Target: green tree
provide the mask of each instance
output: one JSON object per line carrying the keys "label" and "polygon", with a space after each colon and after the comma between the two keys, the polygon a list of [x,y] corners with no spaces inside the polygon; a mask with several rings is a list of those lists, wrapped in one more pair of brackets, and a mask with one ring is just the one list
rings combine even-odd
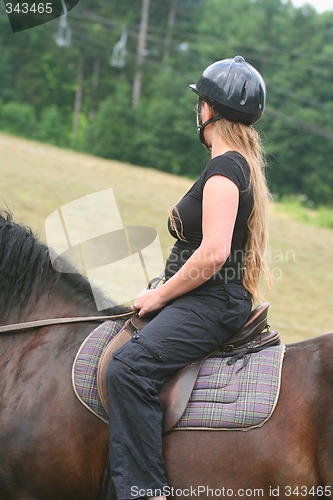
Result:
{"label": "green tree", "polygon": [[135,120],[134,115],[134,111],[131,105],[131,90],[129,85],[125,82],[120,82],[114,90],[114,94],[100,104],[96,117],[92,126],[87,130],[90,150],[95,154],[103,157],[117,159],[123,161],[129,161],[133,144],[133,133],[131,133]]}
{"label": "green tree", "polygon": [[0,111],[0,125],[2,129],[10,133],[19,135],[30,138],[34,138],[37,130],[37,123],[35,113],[33,108],[31,105],[24,103],[10,102],[3,105]]}
{"label": "green tree", "polygon": [[[80,60],[85,64],[82,74],[82,100],[78,106],[79,126],[75,147],[104,156],[195,177],[203,168],[207,155],[201,146],[195,131],[195,97],[187,89],[188,84],[197,81],[203,69],[215,60],[240,54],[261,71],[267,84],[267,105],[265,115],[258,125],[263,131],[270,160],[269,179],[272,190],[278,194],[304,194],[313,202],[333,204],[333,183],[331,166],[333,127],[332,121],[333,99],[332,77],[333,69],[333,12],[318,14],[310,5],[296,9],[290,0],[151,0],[145,61],[142,66],[142,87],[141,100],[137,108],[132,107],[132,85],[136,69],[138,34],[142,1],[83,0],[68,14],[68,21],[72,30],[72,43],[69,48],[56,45],[54,36],[59,30],[59,20],[13,35],[2,3],[0,3],[0,100],[3,104],[0,119],[0,128],[57,144],[67,144],[73,124],[74,101],[77,95]],[[118,67],[110,64],[114,47],[119,40],[123,25],[127,28],[125,65]]]}

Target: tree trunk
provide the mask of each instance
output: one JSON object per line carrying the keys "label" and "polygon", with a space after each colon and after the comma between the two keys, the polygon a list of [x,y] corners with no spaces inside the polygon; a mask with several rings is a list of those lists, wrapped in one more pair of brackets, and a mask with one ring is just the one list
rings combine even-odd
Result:
{"label": "tree trunk", "polygon": [[77,88],[75,96],[74,110],[73,125],[72,136],[74,141],[76,139],[79,125],[79,117],[81,109],[83,91],[84,69],[84,57],[85,56],[81,55],[79,61],[78,73]]}
{"label": "tree trunk", "polygon": [[133,87],[133,106],[135,107],[139,103],[141,92],[142,66],[145,54],[146,40],[148,26],[149,12],[149,8],[150,0],[143,0],[142,4],[141,19],[140,25],[136,64],[137,68],[134,78]]}

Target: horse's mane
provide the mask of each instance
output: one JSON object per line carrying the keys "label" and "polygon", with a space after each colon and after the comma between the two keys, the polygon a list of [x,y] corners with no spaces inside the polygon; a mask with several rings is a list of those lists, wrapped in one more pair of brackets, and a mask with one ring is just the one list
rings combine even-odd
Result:
{"label": "horse's mane", "polygon": [[87,279],[76,271],[75,273],[60,273],[52,267],[49,250],[47,246],[40,242],[38,238],[28,226],[14,222],[11,212],[3,209],[0,213],[0,317],[4,319],[15,307],[22,313],[28,302],[33,298],[36,302],[40,296],[55,286],[60,287],[68,293],[72,294],[73,299],[81,301],[85,304],[87,315],[94,314],[116,314],[125,310],[123,308],[115,306],[104,310],[99,313],[96,307],[94,296],[92,292],[91,285]]}

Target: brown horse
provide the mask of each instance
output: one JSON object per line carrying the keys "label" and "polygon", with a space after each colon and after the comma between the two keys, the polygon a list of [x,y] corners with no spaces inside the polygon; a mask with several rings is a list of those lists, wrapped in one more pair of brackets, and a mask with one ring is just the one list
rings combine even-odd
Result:
{"label": "brown horse", "polygon": [[[171,431],[164,436],[164,451],[171,496],[181,499],[192,498],[208,499],[229,497],[292,498],[300,497],[314,499],[323,496],[332,497],[333,481],[333,333],[315,339],[287,346],[283,368],[281,394],[273,415],[263,427],[249,431]],[[71,370],[73,361],[80,344],[97,324],[92,322],[47,326],[0,334],[0,500],[94,500],[98,498],[102,474],[108,447],[108,427],[80,404],[73,392],[71,384]],[[0,215],[0,317],[2,325],[41,319],[97,315],[95,301],[89,284],[81,275],[58,272],[51,266],[47,247],[38,242],[29,229],[14,223],[8,213]],[[121,312],[114,309],[103,314]]]}

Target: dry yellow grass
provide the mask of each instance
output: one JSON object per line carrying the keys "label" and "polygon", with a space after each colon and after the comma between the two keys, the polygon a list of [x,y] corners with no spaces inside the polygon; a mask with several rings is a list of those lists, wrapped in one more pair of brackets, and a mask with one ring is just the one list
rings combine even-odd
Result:
{"label": "dry yellow grass", "polygon": [[[145,225],[157,229],[166,256],[169,248],[173,241],[166,229],[166,215],[169,207],[181,197],[191,185],[190,180],[154,170],[102,159],[11,136],[0,133],[1,206],[8,205],[17,220],[28,224],[44,238],[44,224],[47,217],[61,206],[83,196],[109,188],[113,189],[124,225]],[[333,266],[332,254],[333,242],[333,231],[301,224],[278,212],[273,207],[270,215],[271,235],[270,259],[275,281],[267,299],[271,303],[269,317],[272,328],[279,329],[283,342],[290,342],[315,336],[333,330],[333,295],[332,288]]]}

